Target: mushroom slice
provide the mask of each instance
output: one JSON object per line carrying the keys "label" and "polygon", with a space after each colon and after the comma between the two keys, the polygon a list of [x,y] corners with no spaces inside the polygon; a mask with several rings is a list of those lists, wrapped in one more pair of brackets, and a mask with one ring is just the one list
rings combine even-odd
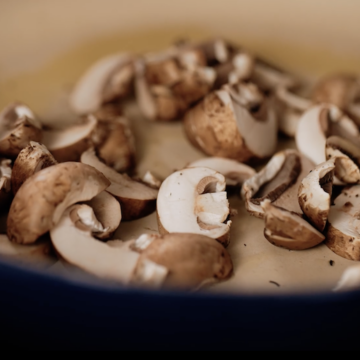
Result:
{"label": "mushroom slice", "polygon": [[14,164],[12,174],[11,181],[13,194],[15,195],[26,180],[36,173],[44,169],[57,164],[57,162],[52,155],[45,146],[35,142],[30,142],[30,144],[20,152]]}
{"label": "mushroom slice", "polygon": [[359,218],[360,200],[360,186],[356,185],[345,189],[344,189],[340,195],[335,201],[335,205],[331,207],[328,220],[329,224],[326,235],[326,245],[334,252],[338,255],[349,260],[360,261],[360,222]]}
{"label": "mushroom slice", "polygon": [[230,211],[229,204],[225,190],[226,186],[226,182],[224,176],[214,170],[207,168],[189,168],[177,172],[168,177],[163,183],[160,189],[158,197],[157,205],[159,228],[161,234],[174,233],[188,233],[199,234],[207,236],[217,240],[226,246],[229,245],[231,221],[227,221]]}
{"label": "mushroom slice", "polygon": [[126,96],[130,93],[134,76],[134,57],[126,53],[122,53],[109,56],[100,60],[89,69],[78,82],[71,96],[70,101],[72,107],[75,112],[80,115],[85,115],[97,111],[104,103],[109,102],[118,98],[122,98]]}
{"label": "mushroom slice", "polygon": [[38,238],[46,233],[58,223],[65,210],[70,206],[76,203],[90,200],[106,189],[110,184],[103,174],[90,166],[79,163],[65,163],[52,166],[37,173],[27,180],[19,190],[16,195],[10,209],[7,222],[7,232],[9,239],[13,242],[21,244],[33,244]]}
{"label": "mushroom slice", "polygon": [[255,175],[256,171],[252,168],[246,165],[233,160],[223,158],[211,157],[209,158],[204,158],[189,164],[187,167],[189,168],[198,167],[206,167],[214,170],[220,173],[225,176],[226,180],[227,186],[234,186],[241,185],[248,179]]}
{"label": "mushroom slice", "polygon": [[98,121],[98,125],[96,131],[93,132],[93,141],[98,154],[101,159],[107,165],[118,172],[125,172],[131,169],[135,166],[135,159],[136,153],[134,136],[128,119],[120,116],[107,115],[103,116],[99,114],[99,116],[95,115]]}
{"label": "mushroom slice", "polygon": [[86,203],[93,211],[93,215],[101,225],[102,229],[99,226],[100,231],[97,231],[94,235],[99,239],[105,240],[110,238],[118,228],[121,222],[122,216],[120,205],[118,201],[110,194],[108,192],[104,191]]}
{"label": "mushroom slice", "polygon": [[251,80],[260,87],[263,91],[268,92],[272,92],[278,88],[293,88],[298,85],[299,81],[296,77],[289,73],[260,58],[257,58],[255,64],[253,75]]}
{"label": "mushroom slice", "polygon": [[52,154],[59,163],[66,162],[79,161],[81,154],[92,146],[93,146],[93,142],[92,138],[97,126],[97,119],[90,115],[84,123],[73,126],[60,130],[54,130],[44,131],[44,137],[43,142],[44,144]]}
{"label": "mushroom slice", "polygon": [[[50,231],[52,242],[56,250],[63,260],[99,278],[117,282],[124,285],[128,285],[133,281],[135,269],[137,269],[140,255],[129,248],[129,246],[116,247],[110,246],[97,240],[92,237],[92,233],[94,229],[91,225],[85,225],[81,219],[81,212],[88,206],[84,205],[75,205],[67,210],[63,215],[58,225]],[[144,265],[143,272],[146,275],[149,271],[152,276],[145,278],[141,277],[144,283],[150,286],[152,281],[156,286],[167,276],[167,271],[153,263],[149,261]]]}
{"label": "mushroom slice", "polygon": [[327,139],[326,144],[326,155],[327,159],[335,159],[335,173],[337,178],[343,182],[347,184],[356,184],[360,183],[360,148],[354,145],[349,141],[345,139],[338,137],[334,136]]}
{"label": "mushroom slice", "polygon": [[30,141],[40,141],[42,137],[42,126],[33,113],[26,105],[19,103],[14,103],[5,108],[0,115],[0,154],[10,158],[16,158],[20,151],[28,145]]}
{"label": "mushroom slice", "polygon": [[7,211],[10,205],[12,198],[12,188],[11,183],[12,173],[11,164],[11,160],[0,160],[0,212]]}
{"label": "mushroom slice", "polygon": [[360,126],[360,78],[354,75],[344,74],[334,74],[321,79],[315,88],[313,95],[313,100],[318,103],[330,103],[336,106],[346,113]]}
{"label": "mushroom slice", "polygon": [[345,272],[344,272],[338,284],[334,290],[336,292],[340,292],[351,291],[360,289],[360,265],[359,265],[348,268]]}
{"label": "mushroom slice", "polygon": [[123,220],[128,221],[135,220],[148,215],[155,211],[156,207],[156,201],[158,193],[158,190],[152,188],[144,184],[131,179],[131,178],[126,175],[121,175],[100,161],[96,155],[94,149],[90,149],[82,155],[81,160],[82,163],[90,165],[105,175],[111,183],[107,190],[111,194],[120,202],[122,212]]}
{"label": "mushroom slice", "polygon": [[275,152],[277,143],[277,120],[275,114],[268,101],[254,84],[241,83],[234,86],[228,86],[207,96],[204,100],[186,114],[184,122],[186,134],[193,145],[209,155],[233,159],[242,162],[247,162],[254,159],[263,159],[271,156]]}
{"label": "mushroom slice", "polygon": [[275,92],[275,99],[277,106],[278,110],[279,130],[284,134],[292,138],[296,137],[296,134],[300,119],[304,112],[311,108],[312,102],[304,97],[289,89],[284,87],[278,87]]}
{"label": "mushroom slice", "polygon": [[220,244],[211,238],[197,234],[173,233],[161,236],[152,236],[145,235],[139,238],[135,243],[134,248],[141,253],[135,275],[144,261],[151,261],[168,269],[169,272],[164,282],[164,286],[172,288],[197,289],[202,284],[211,280],[215,282],[227,280],[233,274],[233,264],[230,256],[226,249]]}
{"label": "mushroom slice", "polygon": [[[247,211],[252,215],[259,218],[264,218],[264,213],[260,203],[267,199],[274,203],[275,202],[292,187],[296,184],[299,177],[302,171],[302,164],[300,155],[294,150],[286,150],[275,155],[266,166],[266,167],[243,184],[242,192],[242,196],[245,201]],[[298,212],[297,196],[292,198],[287,198],[286,204],[287,210]],[[292,203],[296,201],[296,205]]]}
{"label": "mushroom slice", "polygon": [[337,107],[330,105],[324,104],[312,108],[303,114],[300,120],[296,136],[297,147],[302,154],[310,159],[316,164],[321,164],[326,161],[325,156],[326,139],[334,134],[347,139],[356,145],[360,145],[360,131],[354,122],[346,116]]}
{"label": "mushroom slice", "polygon": [[325,240],[325,236],[314,228],[305,220],[297,214],[285,210],[271,204],[271,200],[265,200],[261,205],[262,208],[265,214],[265,232],[264,230],[265,237],[269,242],[276,246],[285,248],[291,250],[305,250],[317,246]]}
{"label": "mushroom slice", "polygon": [[327,222],[330,210],[333,185],[334,178],[335,160],[329,160],[329,161],[318,166],[303,180],[299,190],[299,203],[304,213],[311,223],[321,232],[325,229]]}
{"label": "mushroom slice", "polygon": [[26,246],[15,244],[9,240],[6,235],[0,235],[0,257],[16,260],[18,263],[35,265],[37,267],[46,267],[50,266],[56,261],[52,256],[53,251],[50,240],[41,240],[36,243],[32,245]]}

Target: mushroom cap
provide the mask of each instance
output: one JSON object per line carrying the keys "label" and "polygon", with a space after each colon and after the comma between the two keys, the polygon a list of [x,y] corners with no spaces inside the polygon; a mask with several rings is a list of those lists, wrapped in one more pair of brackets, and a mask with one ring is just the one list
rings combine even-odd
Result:
{"label": "mushroom cap", "polygon": [[242,185],[246,180],[255,175],[255,170],[249,166],[230,159],[215,157],[211,157],[207,158],[204,158],[191,163],[187,166],[188,168],[197,167],[206,167],[214,170],[220,173],[225,176],[226,180],[227,186],[231,186]]}
{"label": "mushroom cap", "polygon": [[90,166],[78,163],[66,163],[56,165],[38,172],[26,181],[17,193],[11,206],[7,222],[7,233],[10,240],[16,243],[23,244],[33,244],[38,238],[46,233],[58,223],[65,210],[70,206],[78,202],[90,200],[103,191],[108,187],[110,183],[105,176]]}
{"label": "mushroom cap", "polygon": [[[184,121],[185,130],[188,137],[192,144],[204,152],[208,155],[229,158],[243,162],[247,162],[253,159],[270,157],[275,151],[277,143],[277,120],[274,112],[268,102],[253,84],[239,84],[234,87],[226,87],[209,95],[200,103],[186,114]],[[256,107],[257,111],[251,111]]]}
{"label": "mushroom cap", "polygon": [[52,130],[44,131],[43,143],[48,149],[59,163],[68,162],[79,161],[82,153],[93,146],[93,139],[94,133],[97,129],[97,121],[95,117],[89,116],[84,123],[79,124],[60,130]]}
{"label": "mushroom cap", "polygon": [[35,142],[30,142],[30,144],[20,152],[14,164],[11,178],[12,190],[15,195],[26,180],[36,173],[44,169],[57,164],[57,162],[52,155],[45,146]]}
{"label": "mushroom cap", "polygon": [[0,160],[0,212],[7,211],[10,205],[12,198],[12,188],[11,183],[12,173],[11,164],[11,160]]}
{"label": "mushroom cap", "polygon": [[233,264],[230,256],[226,249],[220,244],[211,238],[197,234],[173,233],[158,237],[149,238],[148,236],[140,240],[147,240],[144,244],[136,249],[141,253],[138,267],[144,259],[149,260],[170,270],[164,282],[165,287],[175,288],[196,289],[204,283],[210,280],[217,281],[222,281],[227,279],[233,274]]}
{"label": "mushroom cap", "polygon": [[357,185],[344,189],[340,195],[335,201],[335,205],[331,207],[328,219],[329,224],[326,235],[326,245],[334,252],[338,255],[349,260],[360,261],[360,223],[359,219],[360,197],[360,186],[358,185]]}
{"label": "mushroom cap", "polygon": [[80,115],[86,115],[96,111],[106,102],[110,101],[117,97],[128,95],[134,75],[134,70],[133,63],[134,59],[132,55],[125,53],[119,54],[111,55],[102,59],[97,62],[88,70],[78,82],[70,98],[70,103],[73,110]]}
{"label": "mushroom cap", "polygon": [[19,103],[13,103],[3,110],[0,115],[0,154],[7,157],[14,158],[20,153],[20,151],[28,145],[30,141],[40,141],[42,137],[42,126],[33,113],[26,105]]}
{"label": "mushroom cap", "polygon": [[158,190],[150,187],[140,182],[133,180],[129,177],[118,173],[100,161],[96,155],[94,149],[90,149],[81,156],[81,162],[90,165],[105,175],[110,182],[110,185],[107,190],[111,194],[120,202],[122,212],[123,220],[128,221],[134,220],[148,215],[155,211],[156,205],[156,201],[158,194]]}
{"label": "mushroom cap", "polygon": [[349,141],[345,139],[338,137],[334,136],[327,139],[326,144],[326,155],[327,159],[335,159],[335,173],[338,179],[347,184],[360,184],[360,148],[354,145]]}
{"label": "mushroom cap", "polygon": [[[252,215],[259,218],[264,218],[264,213],[261,204],[264,200],[268,199],[272,202],[276,202],[280,199],[282,195],[286,194],[286,200],[284,205],[289,210],[298,212],[297,193],[295,197],[293,186],[295,188],[299,177],[302,172],[302,160],[298,152],[294,150],[287,150],[278,153],[270,160],[266,167],[245,182],[242,189],[242,196],[245,201],[247,211]],[[282,206],[284,204],[277,204]]]}
{"label": "mushroom cap", "polygon": [[230,211],[229,204],[225,190],[226,186],[226,182],[224,176],[214,170],[207,168],[188,168],[170,175],[163,183],[159,191],[157,207],[159,226],[159,230],[161,234],[172,233],[190,233],[204,235],[216,239],[225,245],[229,245],[231,221],[227,221]]}
{"label": "mushroom cap", "polygon": [[322,164],[317,167],[303,180],[299,190],[299,203],[304,213],[309,220],[318,230],[323,231],[326,226],[330,210],[332,193],[333,182],[334,178],[335,160],[334,159]]}
{"label": "mushroom cap", "polygon": [[310,159],[317,165],[321,164],[326,161],[325,156],[326,139],[333,135],[337,135],[346,138],[355,144],[360,145],[360,133],[355,123],[341,112],[336,106],[325,104],[313,107],[309,110],[301,117],[296,135],[296,141],[298,149],[302,154]]}
{"label": "mushroom cap", "polygon": [[92,209],[96,218],[101,224],[104,230],[97,232],[95,236],[99,239],[109,239],[119,227],[121,222],[122,216],[120,205],[119,203],[112,195],[105,191],[103,191],[91,200],[85,203]]}
{"label": "mushroom cap", "polygon": [[265,231],[264,233],[267,240],[276,246],[285,248],[291,250],[304,250],[315,247],[325,240],[325,236],[314,228],[305,220],[298,215],[285,210],[271,204],[271,200],[265,200],[261,205],[265,215]]}

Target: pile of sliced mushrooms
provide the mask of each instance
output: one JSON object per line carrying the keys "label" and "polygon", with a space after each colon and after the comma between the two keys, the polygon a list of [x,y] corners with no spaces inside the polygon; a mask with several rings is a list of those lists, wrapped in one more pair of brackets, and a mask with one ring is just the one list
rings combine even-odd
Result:
{"label": "pile of sliced mushrooms", "polygon": [[[232,260],[227,248],[231,241],[232,216],[238,210],[229,208],[228,190],[238,189],[248,213],[264,221],[264,238],[252,241],[267,241],[276,246],[295,251],[310,249],[324,242],[337,256],[360,262],[360,79],[357,75],[337,74],[320,79],[315,85],[276,67],[248,51],[217,37],[204,43],[181,42],[162,52],[142,55],[118,53],[100,60],[85,72],[72,91],[69,102],[79,121],[64,129],[46,127],[29,107],[21,103],[10,104],[0,115],[0,209],[7,217],[6,234],[0,235],[0,254],[26,262],[30,258],[34,263],[52,258],[100,279],[120,284],[153,288],[178,288],[194,291],[205,285],[229,279],[234,271]],[[185,134],[190,142],[209,157],[191,163],[160,180],[149,170],[142,179],[136,177],[136,148],[131,119],[124,116],[123,108],[132,98],[136,101],[145,119],[154,122],[183,121]],[[158,234],[146,234],[127,242],[112,238],[122,223],[146,217],[156,211],[158,221]],[[360,268],[356,266],[344,274],[340,288],[360,286]],[[295,138],[297,147],[279,152],[279,137]]]}

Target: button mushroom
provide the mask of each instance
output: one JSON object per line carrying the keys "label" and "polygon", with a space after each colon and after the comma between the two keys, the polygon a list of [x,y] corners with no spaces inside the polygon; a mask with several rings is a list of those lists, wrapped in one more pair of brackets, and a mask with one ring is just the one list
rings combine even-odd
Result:
{"label": "button mushroom", "polygon": [[318,103],[330,103],[338,107],[347,114],[360,126],[360,79],[358,76],[346,74],[334,74],[321,79],[316,86],[313,95],[314,101]]}
{"label": "button mushroom", "polygon": [[277,143],[277,122],[275,114],[268,101],[255,85],[251,84],[241,83],[234,86],[228,86],[207,96],[204,100],[186,114],[184,121],[185,131],[191,143],[208,155],[228,158],[243,162],[270,157],[275,152]]}
{"label": "button mushroom", "polygon": [[11,178],[12,190],[15,195],[26,180],[36,173],[44,169],[57,164],[55,159],[45,146],[35,142],[31,142],[28,146],[21,151],[14,164]]}
{"label": "button mushroom", "polygon": [[265,229],[264,234],[266,239],[275,246],[282,247],[291,250],[304,250],[315,247],[325,240],[325,236],[314,228],[305,220],[297,214],[285,210],[271,204],[271,200],[265,200],[261,205],[262,208],[265,214]]}
{"label": "button mushroom", "polygon": [[191,163],[187,166],[188,168],[197,167],[206,167],[214,170],[220,173],[225,176],[226,180],[227,186],[234,186],[241,185],[248,179],[255,175],[256,171],[252,168],[246,165],[233,160],[223,158],[211,157],[209,158],[205,158]]}
{"label": "button mushroom", "polygon": [[[87,208],[92,209],[84,205],[75,205],[67,210],[63,215],[58,224],[50,232],[52,242],[57,252],[64,261],[81,269],[86,272],[99,278],[125,285],[135,282],[135,269],[139,268],[138,264],[140,255],[130,249],[130,244],[124,244],[124,246],[110,246],[93,238],[93,232],[98,230],[91,224],[85,224],[83,213]],[[168,270],[148,260],[143,266],[141,275],[137,274],[136,280],[144,284],[157,287],[160,286],[167,275]]]}
{"label": "button mushroom", "polygon": [[94,149],[90,149],[81,156],[81,162],[89,165],[95,168],[102,173],[109,179],[111,183],[107,190],[111,194],[120,202],[122,212],[123,220],[128,221],[135,220],[148,215],[155,211],[158,192],[158,190],[137,181],[133,180],[129,177],[118,173],[100,161],[96,155]]}
{"label": "button mushroom", "polygon": [[338,255],[349,260],[360,261],[360,224],[359,220],[360,198],[360,186],[356,185],[345,189],[344,189],[340,195],[335,201],[335,205],[331,207],[328,219],[329,224],[326,235],[326,243],[329,248]]}
{"label": "button mushroom", "polygon": [[93,146],[93,136],[97,129],[97,121],[95,117],[89,116],[84,122],[64,129],[56,130],[50,130],[44,131],[43,143],[48,149],[59,163],[66,162],[79,161],[82,153]]}
{"label": "button mushroom", "polygon": [[90,200],[103,191],[109,186],[110,182],[99,172],[90,166],[78,163],[66,163],[53,166],[38,172],[25,182],[16,195],[9,211],[7,223],[7,232],[9,239],[13,242],[21,244],[33,244],[38,238],[46,233],[58,223],[64,211],[70,206],[78,202]]}
{"label": "button mushroom", "polygon": [[129,54],[123,53],[109,56],[98,61],[84,74],[77,84],[71,96],[70,102],[73,110],[80,115],[86,115],[94,112],[98,110],[106,103],[114,100],[123,98],[130,94],[134,77],[134,57]]}
{"label": "button mushroom", "polygon": [[1,160],[0,158],[0,212],[2,212],[7,211],[11,203],[12,197],[12,188],[11,183],[12,173],[11,164],[11,160]]}
{"label": "button mushroom", "polygon": [[326,161],[325,156],[326,139],[332,135],[336,135],[347,139],[356,145],[360,145],[360,131],[354,122],[346,116],[336,107],[332,105],[323,104],[312,108],[306,112],[304,114],[300,120],[296,136],[297,147],[302,154],[312,160],[317,165],[321,164]]}
{"label": "button mushroom", "polygon": [[233,274],[233,266],[231,258],[228,252],[222,245],[210,238],[199,234],[172,233],[162,236],[156,236],[150,237],[146,235],[139,238],[132,247],[141,254],[137,269],[144,260],[149,260],[168,269],[168,274],[164,282],[164,287],[190,289],[190,290],[199,288],[202,284],[210,282],[215,282],[227,280]]}
{"label": "button mushroom", "polygon": [[0,155],[11,158],[16,158],[20,151],[28,145],[30,141],[40,141],[42,137],[42,125],[31,110],[23,104],[19,103],[14,103],[5,108],[0,115]]}
{"label": "button mushroom", "polygon": [[299,203],[304,213],[311,223],[321,232],[325,229],[327,222],[330,210],[333,185],[335,164],[335,160],[329,160],[329,161],[316,167],[303,181],[299,189]]}
{"label": "button mushroom", "polygon": [[327,139],[326,144],[326,155],[327,159],[335,159],[335,173],[337,178],[343,182],[347,184],[356,184],[360,183],[360,149],[349,141],[345,139],[338,137],[334,136]]}
{"label": "button mushroom", "polygon": [[304,169],[308,169],[307,161],[302,159],[299,153],[294,150],[286,150],[275,155],[266,166],[265,168],[244,183],[242,190],[242,196],[245,201],[247,211],[252,215],[259,218],[264,218],[264,213],[261,204],[264,200],[268,199],[274,204],[300,214],[302,213],[298,203],[297,193],[299,184],[298,180],[305,176],[303,170],[303,162],[304,164]]}
{"label": "button mushroom", "polygon": [[226,246],[230,243],[230,233],[231,221],[227,221],[230,211],[229,204],[225,190],[226,186],[226,182],[224,176],[217,172],[208,168],[189,168],[174,173],[165,180],[162,185],[159,192],[157,204],[159,230],[161,234],[174,233],[188,233],[199,234],[207,236],[217,240]]}

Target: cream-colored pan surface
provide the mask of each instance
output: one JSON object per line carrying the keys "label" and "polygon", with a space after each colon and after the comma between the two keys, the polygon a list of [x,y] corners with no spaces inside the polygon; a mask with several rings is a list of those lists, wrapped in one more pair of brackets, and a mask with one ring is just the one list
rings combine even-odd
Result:
{"label": "cream-colored pan surface", "polygon": [[[115,52],[128,50],[138,52],[160,49],[181,38],[203,39],[213,35],[222,35],[290,69],[313,78],[332,71],[360,71],[360,23],[356,20],[360,9],[360,2],[349,0],[305,0],[299,1],[277,0],[227,0],[217,1],[183,0],[179,2],[160,0],[134,0],[130,1],[104,0],[0,0],[0,41],[2,52],[0,59],[0,108],[15,100],[24,102],[34,109],[45,123],[63,125],[75,119],[68,107],[68,95],[77,79],[86,67],[102,56]],[[229,281],[206,290],[213,292],[258,293],[280,293],[330,291],[335,287],[345,269],[353,263],[339,257],[323,246],[303,252],[292,252],[269,245],[263,235],[263,221],[249,217],[238,194],[231,197],[232,207],[238,210],[232,230],[232,242],[229,248],[235,267],[234,277]],[[136,106],[132,105],[126,110],[134,126],[138,149],[138,171],[140,176],[149,170],[164,178],[174,171],[203,156],[189,144],[183,133],[181,122],[172,124],[152,124],[140,116]],[[116,234],[117,239],[128,240],[144,233],[157,233],[156,214],[131,223],[122,223]],[[292,142],[279,144],[282,148],[295,146]]]}

